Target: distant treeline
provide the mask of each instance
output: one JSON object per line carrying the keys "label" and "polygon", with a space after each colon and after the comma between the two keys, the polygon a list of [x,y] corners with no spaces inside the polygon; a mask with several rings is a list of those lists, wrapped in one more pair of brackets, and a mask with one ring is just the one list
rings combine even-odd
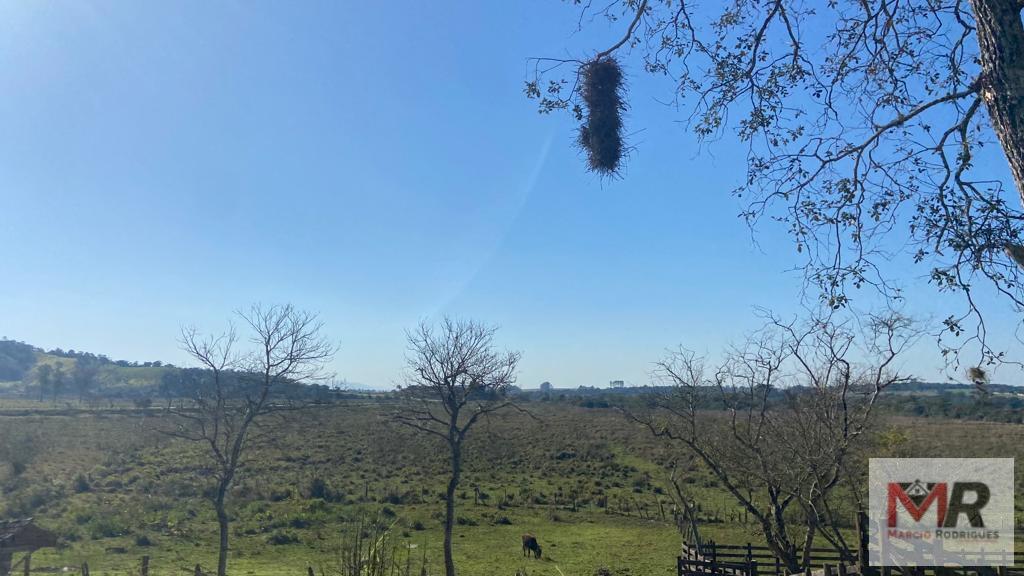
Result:
{"label": "distant treeline", "polygon": [[[946,383],[913,382],[891,386],[880,398],[878,409],[881,414],[886,415],[947,418],[1017,423],[1024,423],[1024,387],[994,384],[987,385],[983,391],[972,385]],[[623,408],[644,403],[644,397],[673,393],[672,387],[645,386],[613,389],[582,386],[574,389],[526,390],[518,391],[522,399],[533,402],[563,402],[586,408]],[[710,389],[704,389],[701,407],[709,410],[722,409],[720,392]],[[785,402],[785,394],[799,394],[800,388],[775,391],[775,402]],[[742,396],[735,391],[732,399],[742,406]]]}
{"label": "distant treeline", "polygon": [[[131,399],[145,405],[164,403],[193,396],[208,384],[208,373],[201,369],[177,367],[160,361],[140,362],[113,360],[102,354],[60,349],[46,350],[19,341],[2,339],[0,343],[0,381],[20,384],[0,389],[0,395],[57,400],[80,400]],[[892,386],[883,396],[878,409],[882,414],[1024,423],[1024,387],[995,384],[986,385],[984,394],[973,385],[929,382],[911,382]],[[514,389],[513,393],[523,402],[562,402],[586,408],[608,408],[633,406],[644,403],[647,396],[672,393],[673,388],[662,386],[642,386],[615,388],[582,386],[575,388],[548,388],[544,390]],[[329,401],[349,397],[349,393],[325,385],[286,385],[276,392],[280,399]],[[708,389],[702,405],[710,410],[722,408],[720,396]],[[799,393],[799,387],[773,392],[777,402],[784,402],[786,394]],[[246,386],[252,375],[236,374],[238,386]]]}

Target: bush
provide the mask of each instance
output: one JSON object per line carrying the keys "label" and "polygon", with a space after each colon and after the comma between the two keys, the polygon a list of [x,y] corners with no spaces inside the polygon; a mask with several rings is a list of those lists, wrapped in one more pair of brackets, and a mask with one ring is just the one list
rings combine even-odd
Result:
{"label": "bush", "polygon": [[135,540],[135,545],[141,547],[148,547],[152,545],[152,541],[150,539],[147,535],[139,535]]}
{"label": "bush", "polygon": [[279,530],[271,534],[267,539],[268,544],[275,545],[285,545],[297,543],[299,540],[298,536],[294,533],[289,531],[283,531]]}
{"label": "bush", "polygon": [[91,489],[91,485],[88,478],[85,474],[79,473],[74,480],[74,489],[76,493],[80,493],[89,492]]}
{"label": "bush", "polygon": [[329,488],[325,480],[319,477],[315,477],[310,480],[308,488],[308,494],[310,499],[321,499],[325,500],[329,499]]}
{"label": "bush", "polygon": [[298,517],[294,517],[289,522],[289,527],[297,529],[304,529],[309,527],[313,523],[309,520],[304,518]]}
{"label": "bush", "polygon": [[129,529],[125,526],[116,518],[112,516],[102,516],[93,519],[88,526],[89,535],[94,539],[109,538],[120,537],[128,533]]}
{"label": "bush", "polygon": [[289,499],[291,493],[289,489],[285,488],[280,489],[274,488],[271,492],[269,496],[270,501],[275,502],[280,502]]}

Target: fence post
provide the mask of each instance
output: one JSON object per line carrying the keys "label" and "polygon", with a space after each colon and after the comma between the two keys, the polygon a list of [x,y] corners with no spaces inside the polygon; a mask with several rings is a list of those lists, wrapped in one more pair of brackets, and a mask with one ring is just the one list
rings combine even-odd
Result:
{"label": "fence post", "polygon": [[194,570],[194,576],[203,576],[203,573],[200,564],[197,563]]}
{"label": "fence post", "polygon": [[717,546],[715,541],[711,540],[710,544],[711,560],[710,559],[711,573],[713,574],[718,574],[717,565]]}
{"label": "fence post", "polygon": [[310,576],[315,576],[315,573],[312,567],[308,565],[307,570],[307,575]]}
{"label": "fence post", "polygon": [[847,566],[844,562],[840,562],[838,565],[838,572],[839,576],[847,576]]}
{"label": "fence post", "polygon": [[827,563],[823,565],[823,575],[826,576],[833,576],[833,572],[832,565]]}
{"label": "fence post", "polygon": [[24,576],[29,576],[31,569],[31,552],[26,554],[24,561]]}
{"label": "fence post", "polygon": [[858,549],[858,554],[857,561],[862,575],[867,573],[869,565],[869,555],[868,551],[869,545],[868,520],[867,514],[862,510],[857,512]]}
{"label": "fence post", "polygon": [[758,568],[757,561],[751,559],[748,563],[748,576],[758,576]]}
{"label": "fence post", "polygon": [[142,557],[141,564],[141,576],[149,576],[149,561],[150,559],[148,555]]}

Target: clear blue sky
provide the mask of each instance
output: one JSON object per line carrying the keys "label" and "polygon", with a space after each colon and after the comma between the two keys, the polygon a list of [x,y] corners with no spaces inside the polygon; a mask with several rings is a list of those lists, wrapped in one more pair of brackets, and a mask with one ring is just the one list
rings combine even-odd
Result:
{"label": "clear blue sky", "polygon": [[[175,338],[182,323],[218,330],[233,310],[254,301],[287,302],[322,313],[330,335],[343,345],[333,367],[342,379],[383,387],[398,379],[404,356],[403,329],[446,312],[499,324],[501,344],[524,351],[520,384],[531,387],[546,379],[558,386],[602,385],[615,378],[641,385],[664,348],[681,343],[702,352],[716,350],[754,325],[753,306],[791,310],[796,299],[795,252],[781,230],[765,227],[756,247],[728,191],[743,177],[744,165],[738,149],[726,140],[700,150],[678,111],[655,102],[667,98],[671,86],[645,76],[635,61],[627,64],[634,96],[630,124],[635,152],[624,180],[607,182],[585,172],[572,143],[574,124],[568,116],[540,116],[521,93],[529,56],[564,54],[610,44],[622,31],[599,22],[584,34],[574,34],[578,15],[574,6],[553,0],[502,2],[82,2],[6,2],[0,9],[0,334],[48,348],[89,350],[118,358],[186,363]],[[908,368],[926,377],[938,377],[942,363],[929,345],[908,359]]]}

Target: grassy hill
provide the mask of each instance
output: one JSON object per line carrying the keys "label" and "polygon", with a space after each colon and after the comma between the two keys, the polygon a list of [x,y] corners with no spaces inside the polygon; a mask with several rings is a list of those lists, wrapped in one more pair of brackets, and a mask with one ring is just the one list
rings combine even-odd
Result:
{"label": "grassy hill", "polygon": [[[121,360],[115,361],[97,354],[56,349],[48,351],[20,342],[0,339],[0,399],[13,400],[46,400],[57,406],[112,406],[124,401],[157,403],[189,395],[189,389],[205,376],[206,371],[190,368],[181,368],[158,361],[140,363]],[[299,398],[337,399],[343,394],[325,386],[292,386],[281,386],[278,393],[286,397]],[[59,386],[46,385],[40,376],[44,368],[58,374]]]}
{"label": "grassy hill", "polygon": [[37,394],[39,368],[45,366],[60,370],[64,381],[64,388],[61,395],[75,396],[76,366],[86,363],[96,367],[96,380],[89,388],[90,395],[102,398],[156,390],[167,373],[173,373],[177,368],[157,362],[142,363],[111,360],[105,356],[71,350],[65,351],[58,349],[47,351],[23,342],[8,340],[0,340],[0,394],[29,396]]}

